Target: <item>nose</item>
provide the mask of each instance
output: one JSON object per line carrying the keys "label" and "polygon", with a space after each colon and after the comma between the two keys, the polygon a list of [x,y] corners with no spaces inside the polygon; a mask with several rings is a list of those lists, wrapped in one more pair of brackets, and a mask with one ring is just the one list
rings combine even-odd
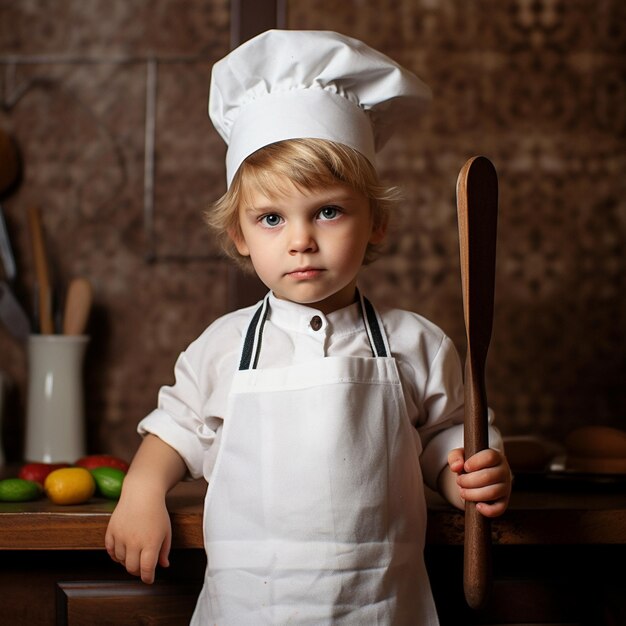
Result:
{"label": "nose", "polygon": [[317,250],[317,244],[310,225],[301,223],[299,224],[291,224],[289,231],[289,253],[292,255],[309,252],[313,252]]}

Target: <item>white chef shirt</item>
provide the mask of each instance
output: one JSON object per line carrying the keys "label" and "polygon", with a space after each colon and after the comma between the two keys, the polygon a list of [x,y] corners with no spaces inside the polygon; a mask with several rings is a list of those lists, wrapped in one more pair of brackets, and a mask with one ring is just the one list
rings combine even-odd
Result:
{"label": "white chef shirt", "polygon": [[[138,432],[142,435],[152,433],[174,448],[184,460],[192,477],[209,480],[215,463],[224,420],[227,416],[228,397],[233,377],[238,368],[244,336],[257,305],[227,314],[215,321],[179,356],[175,366],[175,384],[160,388],[157,408],[139,423]],[[463,445],[463,384],[460,360],[451,340],[435,325],[416,313],[377,307],[390,345],[391,354],[396,360],[403,389],[408,417],[419,433],[423,450],[420,458],[425,484],[436,490],[437,475],[446,466],[448,451]],[[359,302],[326,315],[313,308],[277,298],[271,293],[269,313],[264,329],[258,369],[310,362],[314,368],[316,360],[328,356],[345,356],[372,357]],[[501,439],[497,429],[490,427],[490,447],[501,448]]]}

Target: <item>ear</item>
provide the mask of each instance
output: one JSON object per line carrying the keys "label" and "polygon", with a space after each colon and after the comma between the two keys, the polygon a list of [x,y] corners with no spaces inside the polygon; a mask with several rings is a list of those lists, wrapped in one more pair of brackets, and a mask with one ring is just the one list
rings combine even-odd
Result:
{"label": "ear", "polygon": [[229,228],[227,231],[229,237],[235,246],[240,255],[245,256],[249,256],[250,254],[249,249],[241,232],[239,228]]}
{"label": "ear", "polygon": [[387,227],[388,223],[386,218],[381,223],[373,227],[371,235],[369,239],[369,244],[378,244],[382,242],[386,236],[387,232]]}

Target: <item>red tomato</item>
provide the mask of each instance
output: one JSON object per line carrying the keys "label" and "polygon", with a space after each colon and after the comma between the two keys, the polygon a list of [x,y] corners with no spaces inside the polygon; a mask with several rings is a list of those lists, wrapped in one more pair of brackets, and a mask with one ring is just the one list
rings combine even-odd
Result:
{"label": "red tomato", "polygon": [[53,470],[70,467],[70,463],[52,463],[34,462],[23,465],[19,472],[18,477],[25,480],[31,480],[39,483],[43,485],[46,478]]}
{"label": "red tomato", "polygon": [[76,461],[74,465],[90,470],[100,467],[110,467],[122,470],[124,472],[128,472],[129,465],[126,461],[112,455],[103,454],[99,455],[91,455],[83,457]]}

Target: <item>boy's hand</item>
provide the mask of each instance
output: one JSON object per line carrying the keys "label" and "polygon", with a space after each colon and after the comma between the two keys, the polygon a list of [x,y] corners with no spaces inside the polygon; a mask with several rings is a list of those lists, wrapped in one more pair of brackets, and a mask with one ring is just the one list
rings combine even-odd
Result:
{"label": "boy's hand", "polygon": [[505,456],[497,450],[491,449],[482,450],[465,461],[463,448],[458,448],[451,451],[448,456],[448,467],[456,476],[456,483],[458,490],[458,495],[462,501],[476,502],[476,508],[483,515],[487,517],[496,517],[503,514],[507,508],[511,492],[512,477],[509,465]]}
{"label": "boy's hand", "polygon": [[171,524],[165,501],[166,495],[173,486],[184,477],[185,465],[183,460],[174,449],[154,435],[147,435],[143,440],[124,480],[120,499],[111,517],[105,537],[106,550],[113,560],[124,565],[128,572],[141,577],[142,581],[149,584],[153,582],[157,563],[164,567],[169,565],[168,557],[171,545]]}
{"label": "boy's hand", "polygon": [[144,583],[150,584],[154,582],[156,565],[169,566],[168,556],[171,544],[171,524],[164,497],[151,497],[145,494],[128,492],[123,493],[111,517],[105,537],[105,546],[109,555],[113,560],[122,564],[130,574],[141,577]]}

